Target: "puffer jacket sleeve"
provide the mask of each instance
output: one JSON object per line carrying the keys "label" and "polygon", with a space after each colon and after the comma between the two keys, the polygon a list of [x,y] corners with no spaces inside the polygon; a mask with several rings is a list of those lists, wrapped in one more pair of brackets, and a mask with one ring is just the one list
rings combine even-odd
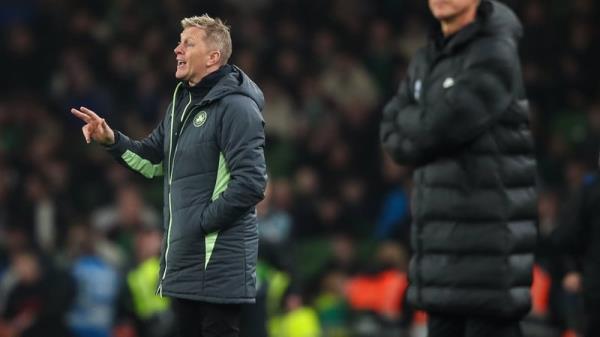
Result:
{"label": "puffer jacket sleeve", "polygon": [[426,158],[427,153],[417,150],[414,146],[414,140],[407,137],[408,136],[402,129],[398,122],[399,116],[409,116],[419,114],[420,108],[419,103],[413,99],[409,90],[410,77],[408,77],[401,82],[400,87],[397,93],[385,106],[383,112],[383,116],[380,128],[380,137],[384,150],[392,156],[396,162],[407,164],[416,165],[427,161]]}
{"label": "puffer jacket sleeve", "polygon": [[164,152],[163,148],[164,136],[164,121],[160,121],[162,122],[145,138],[141,140],[133,140],[124,134],[115,130],[115,143],[107,148],[110,154],[120,163],[124,166],[133,171],[140,174],[148,179],[163,175],[163,164]]}
{"label": "puffer jacket sleeve", "polygon": [[248,97],[240,95],[232,95],[226,100],[222,119],[221,130],[217,140],[219,146],[225,159],[230,179],[225,190],[208,205],[204,210],[201,217],[201,225],[204,232],[209,233],[220,230],[232,224],[253,209],[264,197],[267,179],[266,166],[264,152],[265,141],[264,122],[256,103]]}
{"label": "puffer jacket sleeve", "polygon": [[402,84],[398,93],[385,107],[381,133],[384,149],[388,151],[397,162],[405,164],[422,165],[441,156],[455,151],[487,130],[510,105],[517,91],[515,73],[518,68],[516,48],[508,43],[495,41],[491,42],[481,42],[473,47],[466,60],[463,70],[453,78],[449,77],[444,83],[442,94],[437,97],[427,97],[427,92],[423,95],[429,99],[422,103],[411,101],[407,94],[407,81]]}

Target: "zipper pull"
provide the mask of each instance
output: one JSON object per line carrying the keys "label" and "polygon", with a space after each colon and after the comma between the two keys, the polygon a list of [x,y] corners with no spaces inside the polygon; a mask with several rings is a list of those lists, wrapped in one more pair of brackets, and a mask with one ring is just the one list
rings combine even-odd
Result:
{"label": "zipper pull", "polygon": [[158,288],[157,289],[155,293],[155,295],[157,295],[161,297],[162,298],[163,298],[162,289],[162,281],[161,281]]}

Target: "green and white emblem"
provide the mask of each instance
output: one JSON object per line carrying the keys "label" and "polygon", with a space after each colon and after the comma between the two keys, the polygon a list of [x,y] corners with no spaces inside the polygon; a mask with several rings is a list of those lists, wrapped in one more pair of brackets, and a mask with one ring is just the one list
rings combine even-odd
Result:
{"label": "green and white emblem", "polygon": [[206,122],[207,118],[207,112],[205,111],[201,111],[197,113],[193,120],[193,125],[196,127],[201,127]]}

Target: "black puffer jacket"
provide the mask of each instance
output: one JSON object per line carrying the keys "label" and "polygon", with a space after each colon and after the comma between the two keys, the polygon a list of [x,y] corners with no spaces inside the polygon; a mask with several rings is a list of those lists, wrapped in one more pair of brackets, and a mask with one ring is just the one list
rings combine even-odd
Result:
{"label": "black puffer jacket", "polygon": [[148,137],[138,142],[118,132],[116,143],[108,149],[122,164],[148,178],[164,175],[164,216],[165,238],[162,252],[159,293],[174,297],[216,303],[249,303],[255,301],[258,239],[255,205],[263,198],[267,179],[264,152],[265,140],[263,119],[261,113],[264,103],[263,94],[256,84],[237,67],[225,66],[220,71],[228,71],[205,96],[195,98],[191,88],[181,82],[176,88],[164,119]]}
{"label": "black puffer jacket", "polygon": [[397,162],[416,166],[414,174],[412,244],[414,251],[410,267],[409,300],[419,308],[434,312],[450,312],[456,314],[516,317],[527,312],[530,306],[530,288],[536,232],[536,202],[535,177],[536,165],[516,44],[521,34],[521,25],[512,10],[495,1],[483,0],[479,8],[477,20],[447,40],[433,38],[428,46],[417,53],[397,94],[384,109],[381,136],[384,148]]}

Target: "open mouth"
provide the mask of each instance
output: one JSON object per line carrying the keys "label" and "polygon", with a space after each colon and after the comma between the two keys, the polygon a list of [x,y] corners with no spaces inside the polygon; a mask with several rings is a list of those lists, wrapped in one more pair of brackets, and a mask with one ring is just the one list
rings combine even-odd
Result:
{"label": "open mouth", "polygon": [[177,60],[177,68],[179,68],[183,67],[186,63],[186,62],[181,60]]}

